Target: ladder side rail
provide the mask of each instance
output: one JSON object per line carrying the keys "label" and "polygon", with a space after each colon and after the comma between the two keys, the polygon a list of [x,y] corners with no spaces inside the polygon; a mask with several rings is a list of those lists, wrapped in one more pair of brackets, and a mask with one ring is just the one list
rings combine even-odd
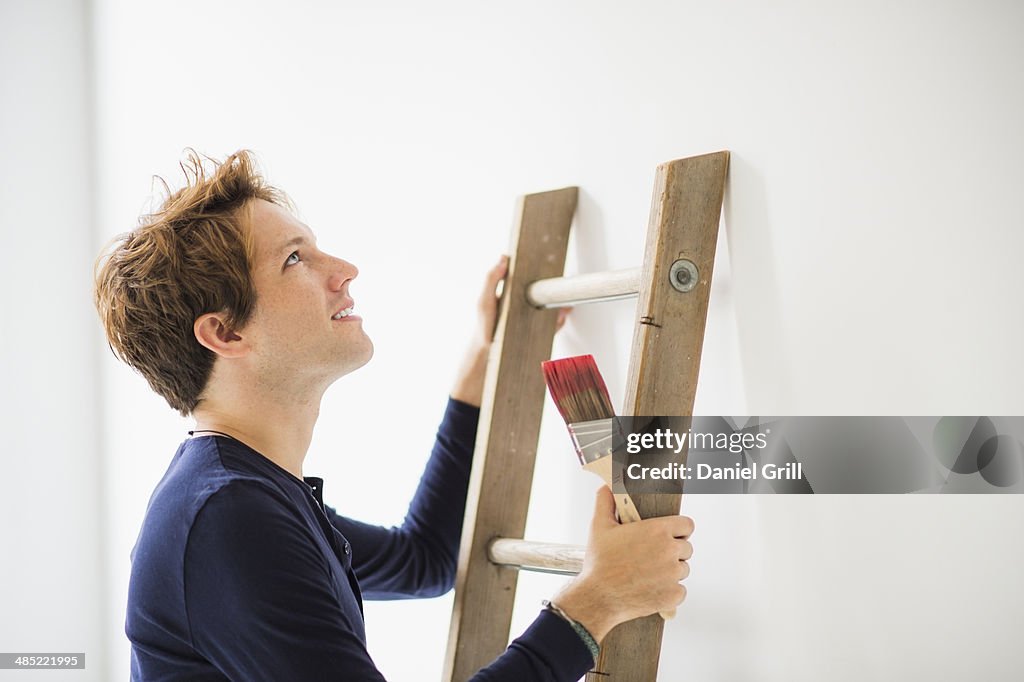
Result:
{"label": "ladder side rail", "polygon": [[496,658],[507,647],[518,572],[515,568],[493,564],[488,558],[488,546],[495,537],[523,538],[534,470],[545,386],[539,363],[549,359],[558,316],[556,309],[542,310],[527,303],[526,286],[535,281],[563,274],[570,228],[577,201],[577,187],[522,196],[518,202],[509,254],[510,260],[486,375],[460,550],[454,602],[442,680],[463,681]]}
{"label": "ladder side rail", "polygon": [[[709,292],[730,153],[724,151],[670,162],[658,167],[644,257],[623,414],[636,416],[659,415],[692,415],[708,307]],[[587,682],[652,682],[656,681],[665,621],[656,614],[616,626],[604,640],[594,673],[588,673]],[[642,518],[679,514],[681,495],[633,495]],[[696,266],[696,277],[691,279],[692,288],[684,293],[671,284],[670,275],[681,285],[688,277],[672,265],[684,259]]]}

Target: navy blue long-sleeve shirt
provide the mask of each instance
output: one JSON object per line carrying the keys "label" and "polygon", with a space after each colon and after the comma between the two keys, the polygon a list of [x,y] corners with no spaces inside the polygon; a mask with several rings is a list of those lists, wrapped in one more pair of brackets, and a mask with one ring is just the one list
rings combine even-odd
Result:
{"label": "navy blue long-sleeve shirt", "polygon": [[[448,404],[431,456],[401,527],[386,528],[348,519],[323,503],[323,480],[309,476],[301,480],[237,440],[220,436],[195,437],[182,443],[152,497],[132,557],[126,627],[132,645],[131,678],[138,681],[309,680],[383,681],[367,650],[361,599],[394,599],[437,596],[453,587],[479,409],[452,399]],[[594,664],[588,649],[569,624],[549,611],[541,611],[536,620],[501,656],[471,679],[477,682],[576,681]]]}

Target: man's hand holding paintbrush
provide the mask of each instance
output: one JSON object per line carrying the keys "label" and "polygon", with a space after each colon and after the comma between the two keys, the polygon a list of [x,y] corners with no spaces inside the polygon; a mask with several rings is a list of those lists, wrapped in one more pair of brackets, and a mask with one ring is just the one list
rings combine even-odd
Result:
{"label": "man's hand holding paintbrush", "polygon": [[678,583],[689,575],[688,561],[693,551],[688,539],[693,530],[693,520],[687,517],[671,516],[642,520],[629,495],[623,492],[614,494],[609,489],[616,475],[612,451],[614,413],[607,388],[592,356],[587,355],[542,363],[548,389],[566,423],[583,468],[598,475],[608,485],[599,490],[584,567],[579,577],[558,598],[559,605],[569,617],[586,625],[585,618],[592,618],[595,629],[590,632],[599,641],[610,628],[624,621],[658,612],[666,619],[674,616],[676,606],[685,599],[686,589]]}
{"label": "man's hand holding paintbrush", "polygon": [[622,525],[616,520],[614,499],[611,490],[605,485],[597,491],[594,513],[582,572],[552,600],[574,620],[582,624],[599,643],[612,628],[621,623],[655,613],[671,611],[685,599],[687,589],[679,583],[689,575],[688,560],[692,554],[692,547],[688,539],[694,528],[693,520],[684,516],[670,516],[653,518]]}

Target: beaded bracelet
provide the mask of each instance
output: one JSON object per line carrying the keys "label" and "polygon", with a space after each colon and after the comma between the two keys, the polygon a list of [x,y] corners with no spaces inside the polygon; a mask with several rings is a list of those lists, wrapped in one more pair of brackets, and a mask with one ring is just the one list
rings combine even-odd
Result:
{"label": "beaded bracelet", "polygon": [[569,623],[574,630],[579,636],[587,647],[596,662],[599,655],[600,648],[596,641],[587,629],[580,623],[572,618],[562,609],[557,605],[546,599],[541,601],[545,609],[551,611]]}

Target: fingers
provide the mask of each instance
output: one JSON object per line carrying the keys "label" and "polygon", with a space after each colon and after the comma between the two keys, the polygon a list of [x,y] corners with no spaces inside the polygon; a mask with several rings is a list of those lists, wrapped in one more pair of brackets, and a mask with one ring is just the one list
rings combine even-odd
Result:
{"label": "fingers", "polygon": [[687,538],[691,536],[695,527],[693,519],[685,516],[680,516],[676,517],[672,517],[672,528],[673,536],[679,538]]}
{"label": "fingers", "polygon": [[509,262],[508,257],[503,255],[498,261],[488,272],[485,278],[485,282],[478,303],[478,308],[480,320],[479,334],[481,334],[483,343],[488,344],[492,343],[497,319],[497,315],[499,294],[497,290],[499,285],[507,274]]}
{"label": "fingers", "polygon": [[504,278],[507,273],[509,260],[508,256],[502,255],[497,264],[493,266],[486,276],[485,283],[481,297],[482,302],[492,300],[497,297],[497,287],[499,282]]}
{"label": "fingers", "polygon": [[663,618],[670,619],[676,616],[676,610],[685,600],[687,596],[687,588],[682,583],[673,583],[672,587],[666,591],[664,605],[657,610],[663,614]]}
{"label": "fingers", "polygon": [[598,530],[619,525],[616,519],[615,512],[615,500],[611,490],[607,485],[603,485],[596,491],[595,502],[595,509],[592,521],[592,530]]}
{"label": "fingers", "polygon": [[660,544],[659,547],[658,555],[665,563],[666,570],[671,566],[674,570],[681,564],[690,560],[693,555],[693,546],[689,541],[677,539],[665,544]]}
{"label": "fingers", "polygon": [[556,324],[556,332],[562,329],[569,315],[573,309],[572,307],[564,307],[559,309],[558,316]]}
{"label": "fingers", "polygon": [[[694,524],[692,518],[681,516],[676,517],[664,517],[672,520],[665,525],[668,525],[675,539],[678,552],[678,562],[686,562],[693,556],[693,546],[688,540],[694,529]],[[687,567],[687,576],[690,570]]]}
{"label": "fingers", "polygon": [[662,517],[654,517],[649,519],[645,519],[645,523],[659,524],[663,526],[666,532],[671,533],[672,536],[678,539],[688,538],[694,532],[694,522],[692,518],[684,516],[666,516]]}
{"label": "fingers", "polygon": [[690,570],[688,562],[693,557],[693,546],[688,539],[694,528],[693,520],[689,517],[677,516],[675,517],[658,517],[647,521],[661,521],[665,531],[671,532],[673,540],[666,549],[667,554],[666,559],[672,561],[677,566],[675,580],[682,580],[689,576]]}
{"label": "fingers", "polygon": [[[487,309],[495,306],[500,293],[498,289],[499,285],[508,273],[509,259],[508,255],[502,255],[499,259],[498,263],[491,268],[486,275],[484,287],[479,300],[481,308]],[[573,307],[564,307],[559,309],[556,325],[556,332],[564,326]]]}
{"label": "fingers", "polygon": [[659,612],[668,614],[686,598],[686,588],[680,583],[691,575],[689,561],[693,554],[693,547],[688,537],[693,530],[693,519],[680,516],[657,517],[619,525],[615,519],[615,499],[609,487],[604,485],[596,491],[594,516],[583,569],[580,575],[600,586],[601,594],[608,598],[604,605],[613,604],[622,612],[613,618],[618,622]]}

